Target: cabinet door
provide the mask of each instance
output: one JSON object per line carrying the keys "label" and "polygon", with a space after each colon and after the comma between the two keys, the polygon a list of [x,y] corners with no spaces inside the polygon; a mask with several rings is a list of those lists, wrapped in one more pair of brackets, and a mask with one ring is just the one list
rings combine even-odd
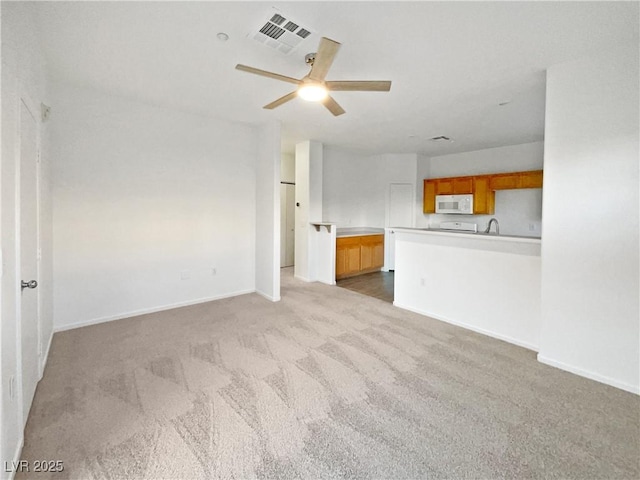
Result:
{"label": "cabinet door", "polygon": [[489,188],[490,178],[487,176],[478,176],[474,178],[474,214],[493,214],[495,209],[495,192]]}
{"label": "cabinet door", "polygon": [[453,178],[453,194],[469,194],[473,193],[473,177],[460,177],[456,178]]}
{"label": "cabinet door", "polygon": [[535,171],[523,172],[521,175],[521,183],[520,188],[542,188],[543,178],[543,171]]}
{"label": "cabinet door", "polygon": [[336,239],[336,277],[337,279],[357,273],[360,269],[360,237],[345,237]]}
{"label": "cabinet door", "polygon": [[335,272],[336,278],[341,278],[346,272],[347,267],[346,262],[346,256],[347,248],[344,246],[342,246],[337,243],[336,250],[336,270]]}
{"label": "cabinet door", "polygon": [[384,265],[384,235],[370,235],[361,237],[361,270],[363,271],[379,269]]}
{"label": "cabinet door", "polygon": [[492,175],[490,182],[490,186],[491,190],[495,190],[514,189],[520,188],[520,174],[516,173],[512,174],[504,174]]}
{"label": "cabinet door", "polygon": [[361,270],[367,270],[373,268],[373,245],[367,242],[361,245],[360,254],[360,264]]}
{"label": "cabinet door", "polygon": [[436,180],[429,180],[425,179],[424,182],[423,205],[423,213],[435,213],[435,206],[436,184]]}
{"label": "cabinet door", "polygon": [[381,239],[373,245],[373,255],[372,263],[374,268],[382,268],[384,265],[384,237],[381,237]]}
{"label": "cabinet door", "polygon": [[437,180],[436,189],[436,195],[440,195],[453,194],[453,178],[442,178]]}
{"label": "cabinet door", "polygon": [[346,259],[346,264],[345,275],[348,275],[359,272],[361,269],[361,246],[358,244],[353,244],[346,247],[345,255]]}

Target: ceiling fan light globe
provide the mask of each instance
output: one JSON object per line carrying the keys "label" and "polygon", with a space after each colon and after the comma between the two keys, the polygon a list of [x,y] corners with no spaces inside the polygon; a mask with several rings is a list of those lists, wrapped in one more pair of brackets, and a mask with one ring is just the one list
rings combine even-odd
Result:
{"label": "ceiling fan light globe", "polygon": [[307,101],[321,101],[326,98],[328,93],[326,88],[324,86],[316,84],[309,84],[301,86],[298,90],[298,96]]}

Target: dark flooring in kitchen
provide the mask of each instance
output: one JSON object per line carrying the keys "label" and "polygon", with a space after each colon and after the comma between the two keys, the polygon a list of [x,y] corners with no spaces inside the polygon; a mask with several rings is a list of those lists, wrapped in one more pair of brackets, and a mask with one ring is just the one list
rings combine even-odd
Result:
{"label": "dark flooring in kitchen", "polygon": [[369,296],[383,300],[387,302],[392,303],[394,299],[394,271],[384,272],[380,271],[356,276],[339,280],[337,280],[337,286]]}

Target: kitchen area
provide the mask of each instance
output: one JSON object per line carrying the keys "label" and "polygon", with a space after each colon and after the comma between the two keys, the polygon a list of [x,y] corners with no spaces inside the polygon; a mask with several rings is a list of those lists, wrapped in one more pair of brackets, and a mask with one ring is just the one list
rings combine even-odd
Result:
{"label": "kitchen area", "polygon": [[[541,238],[534,235],[518,235],[501,233],[499,220],[496,216],[496,194],[501,204],[499,191],[542,190],[543,170],[524,171],[423,179],[422,213],[436,219],[447,219],[424,227],[336,228],[336,285],[392,302],[395,306],[499,338],[535,351],[539,343]],[[477,215],[492,215],[484,225],[475,220]],[[387,298],[378,293],[381,285],[387,285]]]}
{"label": "kitchen area", "polygon": [[[296,188],[304,194],[296,194],[296,229],[309,233],[306,241],[314,255],[307,271],[313,280],[348,289],[391,303],[399,307],[510,341],[534,350],[538,343],[540,307],[540,267],[543,164],[543,142],[524,144],[427,158],[414,154],[363,156],[323,146],[321,160],[315,167],[319,175],[305,188],[305,178],[296,174]],[[309,219],[303,227],[305,203],[311,205]],[[511,321],[517,314],[518,322]]]}
{"label": "kitchen area", "polygon": [[[459,235],[514,237],[526,237],[539,242],[542,210],[542,176],[543,142],[517,145],[428,158],[413,154],[363,156],[326,147],[322,149],[322,163],[314,177],[315,187],[304,188],[305,177],[293,171],[296,164],[293,156],[282,164],[283,182],[297,179],[296,200],[287,195],[288,207],[282,206],[283,219],[287,210],[299,215],[304,223],[304,204],[310,204],[304,196],[305,191],[316,191],[315,211],[307,217],[311,220],[322,218],[315,228],[311,227],[308,241],[319,257],[307,270],[320,276],[316,279],[332,285],[360,284],[364,293],[375,291],[374,296],[393,302],[397,282],[392,278],[397,272],[397,234],[400,229],[415,229],[420,232],[447,232]],[[290,219],[285,231],[283,220],[283,232],[295,230]],[[301,223],[297,228],[298,235],[308,229]],[[286,254],[283,241],[282,257],[293,258],[292,254]],[[291,244],[291,236],[287,235],[287,242]]]}

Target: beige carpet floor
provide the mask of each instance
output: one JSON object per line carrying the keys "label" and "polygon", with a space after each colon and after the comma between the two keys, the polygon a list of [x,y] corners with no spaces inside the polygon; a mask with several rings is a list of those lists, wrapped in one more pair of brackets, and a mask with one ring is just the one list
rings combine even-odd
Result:
{"label": "beige carpet floor", "polygon": [[[254,294],[57,333],[44,377],[39,384],[27,426],[23,460],[63,460],[65,471],[52,477],[85,479],[340,478],[562,478],[599,479],[640,478],[640,397],[537,363],[533,352],[422,316],[400,310],[387,303],[340,288],[295,281],[289,270],[283,273],[282,301],[274,304]],[[43,473],[30,478],[48,478]]]}

